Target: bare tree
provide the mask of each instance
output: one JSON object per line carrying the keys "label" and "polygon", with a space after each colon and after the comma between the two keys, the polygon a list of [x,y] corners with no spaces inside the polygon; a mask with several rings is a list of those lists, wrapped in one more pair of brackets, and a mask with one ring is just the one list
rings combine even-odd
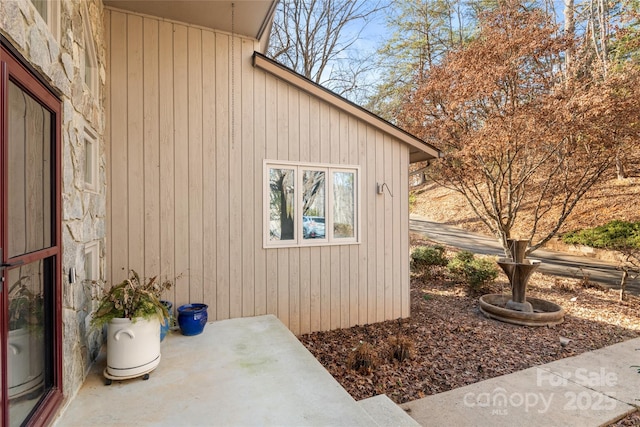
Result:
{"label": "bare tree", "polygon": [[357,98],[358,90],[365,90],[365,85],[358,82],[362,75],[370,71],[372,66],[370,58],[362,56],[355,48],[366,25],[385,7],[382,1],[364,0],[288,0],[279,2],[278,8],[271,35],[270,45],[267,55],[311,80],[328,88],[343,96],[352,95]]}
{"label": "bare tree", "polygon": [[[556,65],[571,42],[560,36],[552,17],[536,9],[528,9],[517,1],[502,2],[496,11],[481,15],[479,36],[462,48],[449,54],[443,64],[433,67],[427,80],[417,88],[405,105],[402,125],[445,152],[445,157],[430,169],[433,180],[462,194],[477,215],[502,244],[508,257],[508,240],[516,229],[520,237],[531,240],[530,252],[535,250],[554,236],[580,200],[614,162],[616,142],[613,133],[619,138],[637,138],[639,131],[640,100],[638,70],[632,67],[624,72],[611,73],[606,77],[594,73],[574,77],[563,83],[563,71]],[[525,209],[532,214],[525,217]]]}
{"label": "bare tree", "polygon": [[[564,33],[566,38],[571,40],[575,39],[575,0],[564,0]],[[572,67],[573,63],[573,44],[570,44],[567,48],[565,54],[565,68],[566,72],[569,73],[569,71]],[[566,74],[565,76],[568,81],[568,74]]]}
{"label": "bare tree", "polygon": [[[638,46],[638,3],[633,0],[627,0],[608,2],[601,0],[585,0],[578,2],[571,0],[564,0],[565,35],[574,38],[578,43],[576,47],[567,49],[565,53],[565,70],[569,79],[571,74],[593,74],[593,78],[607,78],[608,70],[629,62],[634,56],[637,62]],[[619,139],[615,148],[616,156],[614,166],[618,179],[625,179],[628,175],[628,168],[634,145],[638,142]]]}
{"label": "bare tree", "polygon": [[395,124],[402,101],[418,82],[424,79],[433,65],[439,63],[449,50],[462,45],[469,35],[468,29],[464,22],[463,0],[393,0],[387,18],[387,26],[390,36],[378,50],[378,67],[383,71],[375,89],[375,93],[370,98],[367,108]]}
{"label": "bare tree", "polygon": [[292,240],[294,237],[294,208],[295,204],[294,195],[294,185],[295,176],[293,170],[287,169],[271,169],[269,173],[270,181],[270,221],[278,224],[275,230],[270,230],[278,240]]}
{"label": "bare tree", "polygon": [[618,267],[618,269],[622,272],[620,284],[620,292],[619,297],[620,301],[626,300],[626,287],[629,280],[633,280],[640,276],[640,249],[626,246],[626,247],[615,249],[622,255],[623,259]]}

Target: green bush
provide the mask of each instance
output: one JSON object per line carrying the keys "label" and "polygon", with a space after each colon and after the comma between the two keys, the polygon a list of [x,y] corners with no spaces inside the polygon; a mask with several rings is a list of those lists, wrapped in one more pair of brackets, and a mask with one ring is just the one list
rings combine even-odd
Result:
{"label": "green bush", "polygon": [[409,194],[409,209],[412,210],[415,206],[417,202],[417,196],[415,192],[413,191],[412,190]]}
{"label": "green bush", "polygon": [[455,255],[454,260],[458,260],[463,263],[465,264],[470,263],[475,259],[475,255],[472,252],[465,250],[459,252]]}
{"label": "green bush", "polygon": [[494,282],[498,275],[498,270],[495,262],[487,259],[474,257],[474,254],[468,251],[460,251],[448,264],[447,269],[452,276],[456,279],[465,282],[472,291],[479,291],[483,289]]}
{"label": "green bush", "polygon": [[567,233],[562,236],[562,242],[569,244],[577,244],[584,245],[596,248],[615,249],[626,248],[633,248],[640,249],[640,222],[633,223],[625,221],[614,220],[606,224],[593,228],[574,231]]}
{"label": "green bush", "polygon": [[457,253],[451,261],[447,264],[447,269],[452,276],[456,279],[462,281],[466,280],[465,274],[465,270],[468,264],[473,260],[474,256],[473,252],[466,251],[462,251]]}
{"label": "green bush", "polygon": [[412,269],[415,273],[422,274],[426,274],[430,273],[433,267],[442,266],[447,266],[448,261],[444,253],[445,251],[444,247],[440,246],[419,246],[411,253],[411,261]]}

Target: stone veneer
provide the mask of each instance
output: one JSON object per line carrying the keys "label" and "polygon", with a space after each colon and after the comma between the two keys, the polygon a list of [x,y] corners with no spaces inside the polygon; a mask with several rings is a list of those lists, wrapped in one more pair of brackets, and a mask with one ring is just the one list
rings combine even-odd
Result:
{"label": "stone veneer", "polygon": [[[60,5],[60,40],[56,39],[29,0],[0,0],[0,32],[42,76],[47,81],[62,94],[62,182],[63,308],[63,327],[64,387],[66,398],[75,395],[84,380],[89,367],[99,352],[102,341],[101,333],[89,328],[89,314],[92,308],[91,294],[84,281],[85,244],[98,241],[100,250],[100,279],[104,279],[104,272],[106,197],[105,146],[104,140],[105,118],[104,108],[105,58],[103,20],[103,6],[101,0],[58,0]],[[84,53],[84,18],[88,14],[97,58],[98,94],[92,94],[81,75],[80,66]],[[84,189],[85,148],[84,131],[88,126],[97,138],[99,163],[97,192],[89,192]],[[70,267],[76,269],[76,283],[70,283],[69,276]]]}

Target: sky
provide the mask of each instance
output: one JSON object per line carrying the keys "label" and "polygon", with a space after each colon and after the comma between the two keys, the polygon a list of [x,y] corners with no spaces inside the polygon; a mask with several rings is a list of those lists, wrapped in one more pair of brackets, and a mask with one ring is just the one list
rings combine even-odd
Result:
{"label": "sky", "polygon": [[[388,14],[393,12],[393,10],[383,11],[376,16],[377,17],[366,25],[361,35],[361,39],[358,43],[358,48],[367,51],[374,51],[382,45],[386,39],[390,38],[391,31],[387,26],[386,22]],[[563,22],[563,16],[564,4],[563,0],[553,0],[554,8],[556,12],[556,19],[559,23]],[[363,22],[359,21],[352,24],[348,34],[354,34],[362,28]],[[394,2],[390,0],[385,0],[389,5]],[[576,0],[576,3],[581,3],[581,0]]]}
{"label": "sky", "polygon": [[[388,16],[394,12],[393,6],[394,0],[382,0],[389,5],[390,9],[384,10],[380,12],[369,22],[365,24],[362,20],[351,23],[345,29],[345,40],[355,36],[361,31],[359,39],[354,43],[353,47],[356,57],[375,58],[377,54],[377,50],[383,46],[387,40],[391,37],[393,30],[387,26]],[[379,73],[384,72],[379,69],[375,69],[368,73],[366,78],[362,79],[364,83],[359,86],[371,86],[381,79]],[[553,0],[553,5],[556,15],[556,20],[560,25],[563,22],[564,0]],[[353,57],[354,52],[345,52],[343,58]],[[328,76],[331,72],[331,67],[327,67],[324,74]],[[577,5],[585,2],[588,0],[575,0]],[[374,0],[364,0],[368,2]],[[580,27],[576,30],[580,31]]]}
{"label": "sky", "polygon": [[[347,27],[345,37],[347,38],[357,34],[358,31],[362,31],[360,35],[360,39],[355,43],[356,49],[360,52],[365,52],[371,55],[375,54],[377,50],[383,45],[385,41],[389,39],[393,30],[388,28],[387,21],[389,14],[394,13],[393,9],[384,10],[377,14],[375,18],[366,25],[363,31],[361,27],[365,24],[362,20],[352,23]],[[556,21],[561,24],[565,18],[563,16],[564,4],[563,0],[552,0],[556,14]],[[388,4],[390,8],[393,8],[393,0],[383,0]],[[587,0],[575,0],[576,4],[582,3]]]}

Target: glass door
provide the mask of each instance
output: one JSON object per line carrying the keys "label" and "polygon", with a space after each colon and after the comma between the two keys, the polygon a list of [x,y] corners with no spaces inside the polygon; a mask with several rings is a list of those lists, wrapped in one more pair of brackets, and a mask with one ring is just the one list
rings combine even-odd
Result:
{"label": "glass door", "polygon": [[3,49],[0,63],[2,67],[2,137],[0,145],[1,184],[0,259],[0,277],[2,289],[2,372],[2,425],[16,426],[45,421],[52,412],[52,403],[61,397],[60,343],[61,339],[60,299],[59,282],[60,275],[59,154],[60,102],[54,97],[19,63]]}

